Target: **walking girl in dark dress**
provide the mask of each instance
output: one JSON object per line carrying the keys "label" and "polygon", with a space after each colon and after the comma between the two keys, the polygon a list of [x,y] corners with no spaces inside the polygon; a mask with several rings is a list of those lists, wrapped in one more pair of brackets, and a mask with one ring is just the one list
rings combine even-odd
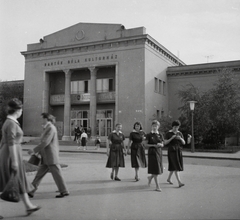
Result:
{"label": "walking girl in dark dress", "polygon": [[[107,152],[108,160],[106,166],[108,168],[112,168],[112,171],[110,177],[115,180],[117,181],[121,181],[118,177],[119,167],[125,167],[124,155],[126,155],[126,149],[124,145],[124,142],[125,138],[122,132],[121,133],[122,125],[123,124],[118,123],[117,125],[116,123],[115,130],[111,133],[109,135],[107,141]],[[115,173],[115,178],[114,176]]]}
{"label": "walking girl in dark dress", "polygon": [[2,139],[0,145],[0,192],[2,192],[7,184],[12,174],[16,175],[18,180],[19,185],[19,189],[21,197],[25,206],[27,215],[29,215],[36,211],[40,209],[40,207],[32,204],[29,198],[27,193],[32,190],[31,186],[27,179],[25,167],[23,162],[21,142],[22,142],[23,132],[17,120],[22,114],[22,102],[16,98],[11,100],[8,104],[8,115],[6,120],[3,125],[2,130]]}
{"label": "walking girl in dark dress", "polygon": [[160,134],[158,130],[160,126],[160,123],[156,120],[155,119],[152,123],[152,131],[148,134],[146,136],[145,144],[144,144],[147,149],[148,147],[148,173],[152,175],[148,177],[148,185],[150,186],[152,179],[154,178],[156,185],[156,191],[161,192],[161,190],[160,186],[158,182],[158,175],[162,174],[163,172],[162,154],[162,150],[161,148],[165,145],[163,144],[164,140],[162,134]]}
{"label": "walking girl in dark dress", "polygon": [[142,130],[142,126],[140,122],[136,122],[133,127],[133,131],[130,133],[128,147],[128,155],[131,152],[131,165],[134,169],[135,167],[135,180],[138,181],[140,180],[138,176],[139,168],[139,167],[146,168],[147,166],[146,158],[145,153],[145,149],[143,143],[145,133]]}
{"label": "walking girl in dark dress", "polygon": [[182,145],[185,145],[185,141],[182,134],[179,130],[180,125],[181,125],[180,121],[177,120],[172,123],[172,130],[166,133],[165,142],[164,142],[167,148],[168,146],[168,158],[169,168],[168,166],[169,175],[167,181],[169,184],[173,184],[171,180],[173,174],[174,172],[180,188],[181,187],[185,185],[181,182],[179,171],[183,171],[183,166],[182,149]]}

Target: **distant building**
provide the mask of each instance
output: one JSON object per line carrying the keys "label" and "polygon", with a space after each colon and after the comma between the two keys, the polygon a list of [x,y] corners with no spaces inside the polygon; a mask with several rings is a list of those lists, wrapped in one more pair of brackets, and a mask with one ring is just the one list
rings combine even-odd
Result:
{"label": "distant building", "polygon": [[203,82],[202,77],[206,79],[210,85],[214,80],[207,80],[215,76],[210,71],[223,66],[234,65],[234,68],[239,68],[240,62],[236,61],[222,63],[192,65],[188,66],[154,39],[147,34],[144,27],[126,29],[120,24],[102,24],[80,23],[44,37],[37,43],[27,45],[27,51],[22,52],[25,58],[24,115],[23,129],[26,135],[39,136],[42,130],[39,118],[41,113],[45,111],[49,112],[56,116],[58,131],[63,140],[70,140],[73,135],[75,125],[81,125],[86,129],[90,127],[93,136],[97,135],[105,137],[113,130],[116,122],[122,122],[125,135],[129,134],[135,121],[141,121],[145,130],[150,132],[152,119],[171,112],[174,118],[178,116],[177,108],[179,103],[175,95],[176,89],[181,85],[191,81]]}

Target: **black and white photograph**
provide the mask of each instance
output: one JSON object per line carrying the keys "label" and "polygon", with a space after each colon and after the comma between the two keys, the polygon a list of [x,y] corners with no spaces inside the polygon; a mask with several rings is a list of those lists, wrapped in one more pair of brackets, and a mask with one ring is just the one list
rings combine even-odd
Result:
{"label": "black and white photograph", "polygon": [[17,220],[128,220],[240,219],[240,50],[240,0],[52,0],[0,0],[0,181],[0,219]]}

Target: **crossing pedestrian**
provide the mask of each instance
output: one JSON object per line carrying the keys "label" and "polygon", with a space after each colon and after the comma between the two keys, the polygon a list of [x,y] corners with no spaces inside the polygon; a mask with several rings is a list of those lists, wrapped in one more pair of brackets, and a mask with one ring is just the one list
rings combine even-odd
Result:
{"label": "crossing pedestrian", "polygon": [[2,130],[2,139],[0,145],[0,192],[2,192],[10,179],[11,175],[16,175],[17,178],[20,195],[22,199],[25,206],[27,215],[29,215],[36,211],[40,209],[40,206],[33,205],[30,200],[27,193],[32,190],[31,185],[27,180],[25,167],[23,163],[22,150],[21,144],[23,136],[23,132],[17,119],[21,117],[22,113],[22,102],[18,99],[15,98],[8,102],[7,110],[8,114],[7,118],[3,125]]}
{"label": "crossing pedestrian", "polygon": [[170,180],[174,172],[180,188],[181,187],[185,185],[181,180],[180,177],[180,171],[183,171],[183,164],[182,149],[182,145],[185,145],[185,141],[183,137],[183,135],[179,130],[181,124],[179,120],[177,120],[172,122],[172,129],[168,132],[166,134],[165,140],[164,142],[166,146],[167,148],[168,146],[168,162],[169,166],[168,167],[169,175],[167,181],[170,185],[174,183]]}
{"label": "crossing pedestrian", "polygon": [[50,171],[52,175],[60,193],[59,195],[56,195],[56,198],[61,198],[69,195],[69,193],[62,175],[61,167],[59,163],[59,147],[57,131],[55,126],[54,125],[55,121],[55,117],[54,116],[49,114],[50,113],[42,113],[42,123],[44,130],[42,135],[41,136],[41,143],[32,150],[31,148],[28,152],[29,154],[33,154],[40,153],[42,160],[36,175],[32,183],[34,190],[28,194],[31,197],[33,197],[36,190],[37,190],[40,183],[43,177]]}
{"label": "crossing pedestrian", "polygon": [[[125,164],[124,155],[126,155],[126,147],[124,146],[124,142],[125,138],[124,135],[121,130],[122,130],[122,124],[118,123],[117,123],[113,132],[109,134],[107,141],[107,154],[108,158],[106,166],[108,168],[112,168],[112,171],[110,175],[110,178],[115,180],[116,181],[121,181],[118,176],[119,168],[120,167],[125,167]],[[115,174],[115,178],[114,176]]]}
{"label": "crossing pedestrian", "polygon": [[140,122],[135,122],[133,127],[133,131],[131,132],[129,136],[129,140],[127,148],[127,153],[131,155],[131,165],[135,170],[135,180],[137,181],[141,180],[139,178],[138,172],[139,174],[139,167],[144,168],[148,167],[147,166],[146,158],[145,153],[145,149],[143,143],[144,137],[145,139],[145,134],[143,130],[142,131],[142,126]]}
{"label": "crossing pedestrian", "polygon": [[148,185],[150,186],[152,179],[154,179],[156,186],[156,191],[161,192],[160,183],[159,185],[158,179],[158,175],[161,175],[163,172],[162,153],[162,147],[165,145],[163,144],[164,140],[163,135],[158,131],[160,126],[160,123],[156,120],[155,119],[152,123],[152,131],[146,135],[145,145],[148,149],[148,173],[152,175],[148,177]]}

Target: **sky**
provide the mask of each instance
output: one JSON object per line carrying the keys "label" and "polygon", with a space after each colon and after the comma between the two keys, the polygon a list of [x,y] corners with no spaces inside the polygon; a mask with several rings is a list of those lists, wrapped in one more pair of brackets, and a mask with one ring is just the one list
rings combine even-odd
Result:
{"label": "sky", "polygon": [[240,60],[240,0],[0,0],[0,81],[20,80],[24,79],[24,68],[25,62],[24,57],[19,52],[27,50],[27,44],[38,43],[40,38],[81,22],[92,23],[111,23],[124,25],[126,29],[144,26],[148,34],[188,65],[193,64]]}

